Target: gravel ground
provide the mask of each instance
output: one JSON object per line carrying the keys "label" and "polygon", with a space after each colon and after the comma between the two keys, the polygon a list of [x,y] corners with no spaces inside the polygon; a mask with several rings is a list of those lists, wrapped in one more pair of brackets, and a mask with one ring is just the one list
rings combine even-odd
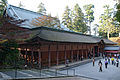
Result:
{"label": "gravel ground", "polygon": [[92,79],[85,78],[79,77],[62,77],[60,78],[52,78],[40,79],[29,79],[32,80],[94,80]]}

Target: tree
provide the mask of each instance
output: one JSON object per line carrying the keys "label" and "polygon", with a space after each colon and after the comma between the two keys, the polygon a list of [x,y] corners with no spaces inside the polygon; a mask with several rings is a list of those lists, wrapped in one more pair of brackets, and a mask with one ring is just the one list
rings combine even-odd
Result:
{"label": "tree", "polygon": [[98,24],[94,24],[94,28],[93,29],[95,37],[96,36],[98,31],[98,27],[99,25]]}
{"label": "tree", "polygon": [[21,8],[25,6],[21,3],[21,0],[18,6]]}
{"label": "tree", "polygon": [[84,5],[83,7],[85,11],[86,15],[85,14],[85,18],[90,27],[89,26],[90,30],[89,28],[90,32],[90,36],[91,34],[91,22],[95,21],[94,20],[94,16],[93,15],[94,11],[91,9],[94,8],[94,5],[90,4],[87,5]]}
{"label": "tree", "polygon": [[71,11],[67,5],[63,15],[62,20],[62,22],[68,29],[73,30],[72,24]]}
{"label": "tree", "polygon": [[72,23],[73,31],[78,32],[82,32],[83,33],[87,32],[87,27],[85,22],[84,15],[81,9],[77,3],[74,7],[74,8],[72,12]]}
{"label": "tree", "polygon": [[0,63],[7,65],[14,65],[14,63],[13,62],[17,60],[19,56],[18,51],[17,47],[18,49],[18,45],[15,40],[8,40],[2,43],[0,43],[1,48],[0,51]]}
{"label": "tree", "polygon": [[119,28],[119,34],[120,32],[120,3],[118,4],[117,5],[117,11],[115,15],[117,22],[119,22],[119,26],[118,24]]}
{"label": "tree", "polygon": [[0,0],[0,16],[3,16],[5,9],[5,8],[7,4],[6,5],[7,1],[8,0]]}
{"label": "tree", "polygon": [[39,9],[37,12],[45,15],[46,13],[46,8],[45,8],[43,3],[41,2],[38,7]]}
{"label": "tree", "polygon": [[31,24],[38,27],[44,26],[47,27],[56,28],[60,28],[60,22],[58,18],[49,16],[40,16],[42,17],[34,18],[31,23]]}
{"label": "tree", "polygon": [[115,25],[115,21],[114,23],[115,18],[112,17],[113,11],[113,9],[108,7],[110,6],[109,5],[105,5],[104,8],[105,8],[104,12],[105,13],[101,15],[100,18],[100,25],[98,29],[100,32],[108,33],[107,34],[108,39],[109,39],[109,35],[117,31],[118,29]]}

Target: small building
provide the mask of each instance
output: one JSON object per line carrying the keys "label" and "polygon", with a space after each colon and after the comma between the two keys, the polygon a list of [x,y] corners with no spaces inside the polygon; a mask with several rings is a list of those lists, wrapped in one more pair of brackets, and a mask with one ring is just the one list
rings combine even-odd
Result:
{"label": "small building", "polygon": [[114,56],[118,56],[120,52],[120,46],[105,46],[104,50],[106,54],[106,56],[112,56],[110,57]]}

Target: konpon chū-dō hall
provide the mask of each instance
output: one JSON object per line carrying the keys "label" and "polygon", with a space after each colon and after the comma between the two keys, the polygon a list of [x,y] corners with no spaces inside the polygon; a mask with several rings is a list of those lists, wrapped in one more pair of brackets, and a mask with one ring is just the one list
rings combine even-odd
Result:
{"label": "konpon ch\u016b-d\u014d hall", "polygon": [[[28,64],[32,64],[33,67],[34,65],[34,63],[39,64],[39,66],[43,67],[46,66],[50,67],[50,66],[62,64],[66,64],[66,60],[68,60],[71,62],[73,62],[81,60],[82,56],[85,59],[101,55],[99,54],[104,52],[104,46],[107,45],[112,45],[117,44],[107,39],[100,38],[98,37],[94,37],[90,35],[86,35],[74,32],[71,32],[63,30],[56,29],[45,27],[36,27],[30,24],[31,20],[34,18],[42,16],[43,15],[35,12],[34,12],[21,8],[10,5],[8,5],[5,16],[6,15],[7,16],[13,17],[14,19],[18,19],[22,20],[26,19],[28,20],[23,23],[25,25],[12,26],[12,29],[15,29],[11,32],[13,32],[17,29],[18,30],[14,36],[18,41],[19,47],[19,51],[21,56],[25,59],[25,63]],[[7,25],[3,25],[0,30],[4,30],[11,27],[11,26]]]}

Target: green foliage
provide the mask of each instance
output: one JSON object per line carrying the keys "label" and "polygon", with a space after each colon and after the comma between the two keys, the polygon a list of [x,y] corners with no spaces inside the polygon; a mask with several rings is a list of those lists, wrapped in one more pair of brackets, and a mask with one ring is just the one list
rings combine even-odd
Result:
{"label": "green foliage", "polygon": [[107,38],[107,34],[103,32],[98,31],[99,35],[100,36],[104,38]]}
{"label": "green foliage", "polygon": [[100,33],[101,32],[107,33],[107,37],[109,38],[109,34],[110,34],[114,33],[118,31],[118,29],[115,24],[114,20],[116,19],[112,17],[113,11],[113,9],[108,7],[110,6],[109,5],[105,5],[104,8],[105,8],[104,12],[105,13],[101,15],[100,18],[100,25],[98,29]]}
{"label": "green foliage", "polygon": [[4,11],[6,6],[6,1],[8,0],[0,0],[0,17],[3,16]]}
{"label": "green foliage", "polygon": [[84,15],[81,9],[78,4],[76,4],[73,9],[74,10],[70,10],[68,6],[67,5],[63,15],[62,22],[67,28],[70,28],[68,29],[76,32],[82,32],[83,33],[87,32],[87,27],[85,22]]}
{"label": "green foliage", "polygon": [[73,19],[72,23],[73,31],[78,32],[86,33],[85,32],[87,31],[87,27],[85,22],[84,15],[81,9],[77,3],[74,7],[74,8],[72,12],[72,21]]}
{"label": "green foliage", "polygon": [[43,3],[41,2],[38,7],[39,9],[37,12],[45,15],[46,13],[46,8],[45,8]]}
{"label": "green foliage", "polygon": [[17,61],[19,56],[18,51],[17,47],[18,49],[18,44],[13,40],[9,40],[5,42],[0,44],[1,49],[0,52],[0,61],[1,59],[0,63],[7,65],[14,65],[14,61]]}
{"label": "green foliage", "polygon": [[117,7],[117,11],[115,15],[116,19],[119,23],[119,33],[120,31],[120,4],[118,4]]}
{"label": "green foliage", "polygon": [[83,6],[83,7],[85,11],[86,15],[85,16],[86,22],[89,24],[90,28],[90,35],[91,33],[91,22],[95,21],[94,20],[94,14],[93,16],[94,12],[92,9],[94,8],[94,5],[90,4],[86,5]]}
{"label": "green foliage", "polygon": [[63,15],[62,22],[65,26],[71,30],[73,30],[72,24],[71,11],[67,5]]}

